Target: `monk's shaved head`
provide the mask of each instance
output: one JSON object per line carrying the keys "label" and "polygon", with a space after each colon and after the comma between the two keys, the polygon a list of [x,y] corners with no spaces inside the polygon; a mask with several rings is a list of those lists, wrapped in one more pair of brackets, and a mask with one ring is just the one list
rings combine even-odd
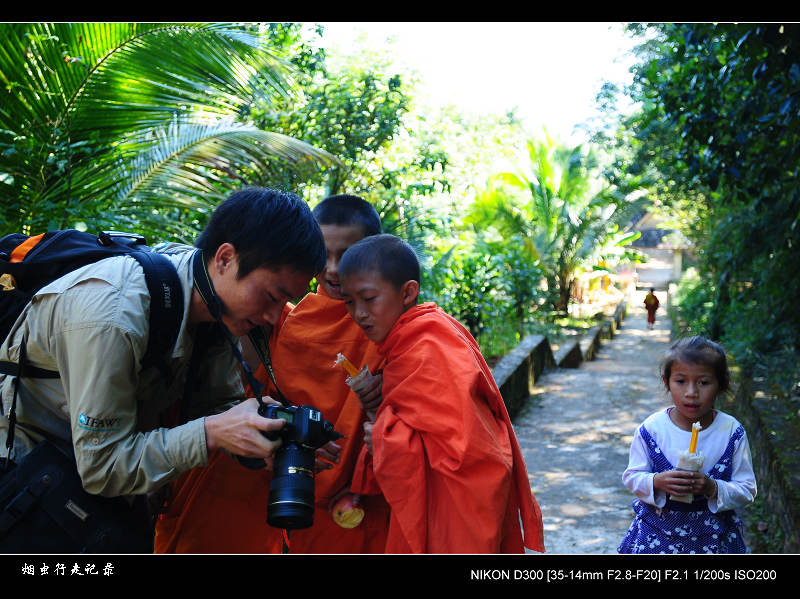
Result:
{"label": "monk's shaved head", "polygon": [[352,274],[373,272],[378,274],[382,278],[399,288],[406,282],[411,280],[420,283],[420,270],[419,261],[415,252],[409,244],[400,238],[390,234],[381,234],[365,238],[347,249],[339,264],[339,273],[342,278]]}
{"label": "monk's shaved head", "polygon": [[321,225],[352,226],[358,226],[362,228],[364,237],[380,234],[382,230],[380,218],[374,207],[367,201],[357,196],[346,194],[340,194],[327,197],[314,207],[312,212],[317,221]]}

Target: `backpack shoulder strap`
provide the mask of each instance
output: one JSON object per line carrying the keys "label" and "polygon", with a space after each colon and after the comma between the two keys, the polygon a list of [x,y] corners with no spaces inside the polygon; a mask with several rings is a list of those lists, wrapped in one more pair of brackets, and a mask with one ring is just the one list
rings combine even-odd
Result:
{"label": "backpack shoulder strap", "polygon": [[171,374],[167,367],[166,358],[168,353],[176,343],[182,321],[184,304],[183,290],[174,265],[166,256],[150,251],[133,251],[130,255],[138,261],[144,270],[146,282],[151,300],[149,331],[147,348],[142,363],[143,368],[156,364],[167,379],[171,381]]}

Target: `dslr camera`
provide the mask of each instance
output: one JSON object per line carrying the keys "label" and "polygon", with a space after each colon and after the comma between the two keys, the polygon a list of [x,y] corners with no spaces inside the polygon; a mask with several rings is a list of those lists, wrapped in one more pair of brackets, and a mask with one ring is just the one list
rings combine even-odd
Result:
{"label": "dslr camera", "polygon": [[277,431],[262,431],[263,435],[271,440],[282,439],[282,444],[275,454],[272,479],[269,492],[267,511],[267,523],[274,527],[289,530],[308,528],[312,525],[315,501],[314,489],[316,450],[331,441],[344,436],[334,430],[333,424],[323,419],[320,411],[308,406],[285,406],[263,403],[257,411],[261,416],[273,419],[284,419],[286,423],[283,428]]}

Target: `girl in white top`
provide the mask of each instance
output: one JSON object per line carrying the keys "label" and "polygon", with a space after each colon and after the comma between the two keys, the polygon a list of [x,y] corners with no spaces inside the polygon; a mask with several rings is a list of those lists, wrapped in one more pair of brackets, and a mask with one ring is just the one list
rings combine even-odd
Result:
{"label": "girl in white top", "polygon": [[[756,493],[756,484],[746,432],[735,418],[714,408],[715,398],[729,389],[729,373],[724,350],[717,344],[701,337],[678,340],[670,349],[662,364],[662,379],[675,405],[650,415],[637,430],[631,445],[629,463],[622,477],[624,485],[638,497],[633,504],[635,518],[618,549],[621,553],[747,553],[742,536],[741,523],[734,510],[752,502]],[[705,459],[700,473],[676,469],[679,453],[689,448],[693,423],[701,426],[696,451],[705,455]],[[694,494],[694,502],[682,503],[670,497]]]}

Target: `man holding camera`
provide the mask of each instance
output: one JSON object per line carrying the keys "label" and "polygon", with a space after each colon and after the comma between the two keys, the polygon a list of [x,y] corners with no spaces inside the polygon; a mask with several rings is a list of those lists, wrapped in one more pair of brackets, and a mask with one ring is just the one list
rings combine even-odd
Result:
{"label": "man holding camera", "polygon": [[[117,545],[98,545],[100,550],[144,552],[152,549],[152,522],[142,500],[190,468],[206,465],[209,452],[219,447],[237,456],[270,460],[280,444],[260,434],[284,427],[284,420],[260,417],[257,398],[245,399],[240,375],[237,337],[247,335],[252,328],[277,323],[287,300],[303,295],[312,276],[325,265],[325,246],[320,229],[305,202],[296,195],[252,187],[233,194],[216,209],[194,247],[170,243],[155,250],[166,255],[176,268],[183,292],[183,315],[176,344],[166,359],[167,374],[155,367],[141,368],[149,333],[150,296],[140,264],[126,256],[105,259],[61,277],[37,293],[0,348],[0,360],[19,361],[22,346],[28,365],[59,372],[60,379],[41,379],[0,375],[3,416],[0,420],[0,443],[6,444],[10,424],[7,415],[14,391],[16,408],[12,460],[18,463],[45,438],[72,450],[83,490],[109,499],[110,511],[144,531],[139,539]],[[34,531],[25,535],[28,540],[54,520],[56,525],[43,534],[42,552],[92,551],[92,545],[72,549],[71,541],[59,546],[57,527],[71,528],[70,518],[84,510],[67,506],[72,513],[48,512],[47,516],[36,516],[37,508],[13,513],[14,525],[5,511],[0,518],[0,550],[7,552],[34,552],[39,547],[17,541],[27,525]]]}

